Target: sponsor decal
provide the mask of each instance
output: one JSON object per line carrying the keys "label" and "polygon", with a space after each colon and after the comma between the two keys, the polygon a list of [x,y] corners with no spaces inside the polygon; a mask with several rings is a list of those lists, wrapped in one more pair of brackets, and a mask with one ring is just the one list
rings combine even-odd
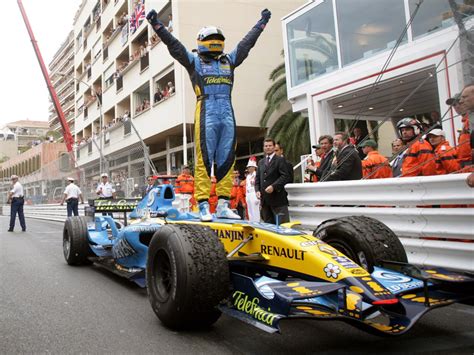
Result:
{"label": "sponsor decal", "polygon": [[367,274],[367,271],[361,268],[357,268],[359,269],[350,269],[349,271],[354,275],[362,275]]}
{"label": "sponsor decal", "polygon": [[227,77],[222,77],[210,76],[208,77],[204,77],[203,79],[206,85],[218,85],[222,84],[231,85],[233,84],[231,78]]}
{"label": "sponsor decal", "polygon": [[338,254],[336,250],[330,246],[326,244],[320,244],[319,247],[320,251],[330,255],[337,256]]}
{"label": "sponsor decal", "polygon": [[382,270],[375,270],[372,275],[376,279],[385,287],[392,292],[397,293],[416,288],[423,287],[423,282],[419,280],[411,278],[405,275],[400,274]]}
{"label": "sponsor decal", "polygon": [[243,231],[223,230],[216,230],[217,236],[221,239],[228,239],[232,242],[236,240],[240,240],[240,241],[244,240],[244,233]]}
{"label": "sponsor decal", "polygon": [[157,224],[153,225],[135,225],[127,226],[126,228],[126,232],[146,232],[153,233],[159,230],[162,226],[161,224]]}
{"label": "sponsor decal", "polygon": [[303,262],[306,251],[299,250],[295,249],[279,247],[275,246],[265,245],[261,244],[261,253],[264,254],[271,256],[277,256],[287,258],[289,259],[302,260]]}
{"label": "sponsor decal", "polygon": [[311,241],[301,242],[300,245],[302,247],[310,247],[315,246],[321,243],[322,242],[318,240],[315,240]]}
{"label": "sponsor decal", "polygon": [[341,272],[340,267],[331,263],[328,263],[323,269],[326,274],[326,277],[331,278],[337,279],[339,275]]}
{"label": "sponsor decal", "polygon": [[338,263],[344,267],[347,268],[351,269],[352,268],[360,268],[360,266],[356,264],[351,260],[348,258],[344,256],[336,256],[332,258]]}
{"label": "sponsor decal", "polygon": [[136,254],[136,252],[133,248],[128,242],[128,241],[124,239],[120,239],[113,247],[112,249],[112,253],[115,259],[118,259],[127,257]]}
{"label": "sponsor decal", "polygon": [[119,200],[94,200],[94,206],[96,212],[111,211],[118,211],[116,212],[125,211],[130,211],[136,208],[137,205],[140,200],[132,199],[121,199]]}
{"label": "sponsor decal", "polygon": [[278,321],[278,319],[276,314],[269,312],[263,309],[259,305],[260,299],[257,297],[250,299],[248,295],[241,291],[237,291],[233,293],[233,304],[236,309],[245,313],[249,315],[259,321],[268,325],[273,326],[276,317]]}

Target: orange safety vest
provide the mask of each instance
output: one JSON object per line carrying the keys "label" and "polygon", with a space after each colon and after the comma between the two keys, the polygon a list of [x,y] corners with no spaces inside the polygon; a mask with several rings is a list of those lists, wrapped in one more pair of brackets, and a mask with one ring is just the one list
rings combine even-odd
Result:
{"label": "orange safety vest", "polygon": [[436,171],[438,175],[448,174],[456,171],[460,170],[460,164],[457,158],[456,153],[456,149],[452,148],[446,140],[438,145],[435,149],[436,163]]}
{"label": "orange safety vest", "polygon": [[462,118],[463,127],[461,132],[458,138],[458,144],[456,153],[458,160],[461,165],[465,165],[467,163],[471,162],[472,157],[470,139],[469,118],[468,114],[464,114]]}
{"label": "orange safety vest", "polygon": [[194,192],[194,179],[192,175],[190,175],[180,174],[177,179],[176,181],[175,188],[176,193],[189,194],[193,194]]}
{"label": "orange safety vest", "polygon": [[392,170],[389,163],[387,158],[383,156],[377,151],[370,151],[362,162],[363,176],[364,179],[373,179],[388,178],[393,177]]}
{"label": "orange safety vest", "polygon": [[408,148],[404,156],[402,167],[402,177],[417,176],[425,176],[436,175],[436,167],[435,156],[431,144],[427,141],[421,138],[417,138],[413,144]]}

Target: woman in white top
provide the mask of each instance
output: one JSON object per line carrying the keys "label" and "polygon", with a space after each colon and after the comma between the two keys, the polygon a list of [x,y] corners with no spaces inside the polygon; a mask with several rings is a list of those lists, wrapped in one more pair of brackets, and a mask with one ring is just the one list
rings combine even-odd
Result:
{"label": "woman in white top", "polygon": [[260,222],[260,201],[256,195],[255,185],[257,165],[256,158],[252,156],[249,160],[248,165],[247,163],[248,174],[246,177],[246,196],[247,210],[249,221],[256,222]]}

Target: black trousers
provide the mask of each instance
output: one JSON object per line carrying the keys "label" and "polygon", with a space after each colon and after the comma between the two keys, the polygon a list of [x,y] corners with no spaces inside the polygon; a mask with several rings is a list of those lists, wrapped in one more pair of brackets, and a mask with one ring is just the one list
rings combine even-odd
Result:
{"label": "black trousers", "polygon": [[24,205],[24,199],[22,198],[13,198],[11,204],[10,223],[9,230],[13,230],[15,226],[16,214],[18,214],[19,219],[22,230],[26,230],[26,226],[23,207]]}
{"label": "black trousers", "polygon": [[78,202],[79,202],[77,198],[71,198],[66,201],[67,203],[67,216],[70,217],[74,214],[74,216],[78,216],[79,215],[78,210]]}
{"label": "black trousers", "polygon": [[286,223],[290,221],[288,207],[287,205],[279,206],[270,206],[262,203],[260,212],[262,221],[268,223],[277,224],[277,217],[278,219],[278,224]]}

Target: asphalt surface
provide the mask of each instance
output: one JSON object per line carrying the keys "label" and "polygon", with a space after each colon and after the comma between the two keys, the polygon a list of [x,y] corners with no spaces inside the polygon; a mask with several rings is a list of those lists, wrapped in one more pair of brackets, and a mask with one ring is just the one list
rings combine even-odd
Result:
{"label": "asphalt surface", "polygon": [[146,291],[131,283],[95,266],[73,267],[67,265],[62,255],[62,223],[27,219],[27,232],[16,231],[8,234],[8,217],[0,217],[0,354],[27,353],[99,353],[142,354],[148,353],[185,354],[197,353],[218,354],[315,353],[407,353],[474,354],[474,307],[455,305],[430,312],[406,335],[395,338],[377,337],[340,322],[300,320],[282,322],[282,334],[268,334],[225,315],[209,330],[193,332],[173,332],[164,327],[153,312],[148,301]]}

